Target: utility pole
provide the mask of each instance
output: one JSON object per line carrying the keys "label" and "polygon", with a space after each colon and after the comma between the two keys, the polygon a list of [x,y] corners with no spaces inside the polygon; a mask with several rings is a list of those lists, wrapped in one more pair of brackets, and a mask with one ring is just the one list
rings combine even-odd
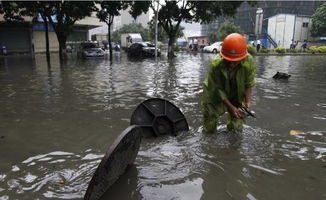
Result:
{"label": "utility pole", "polygon": [[256,40],[258,40],[259,36],[262,34],[262,30],[263,14],[263,9],[261,8],[257,8],[256,14],[255,29]]}
{"label": "utility pole", "polygon": [[157,59],[157,49],[158,33],[158,18],[159,4],[159,0],[155,1],[157,2],[157,5],[155,15],[155,59]]}

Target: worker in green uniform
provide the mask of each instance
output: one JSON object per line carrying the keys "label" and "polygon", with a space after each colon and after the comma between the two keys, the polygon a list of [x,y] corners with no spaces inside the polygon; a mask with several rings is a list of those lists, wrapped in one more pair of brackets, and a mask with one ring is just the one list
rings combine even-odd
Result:
{"label": "worker in green uniform", "polygon": [[208,75],[203,84],[203,91],[202,102],[204,119],[203,126],[205,132],[214,132],[217,126],[219,117],[226,112],[230,113],[227,118],[227,129],[231,131],[238,130],[242,130],[244,122],[242,109],[245,108],[249,111],[253,110],[251,104],[252,88],[255,84],[256,64],[252,56],[248,53],[245,38],[241,35],[237,33],[232,33],[225,38],[219,55],[213,59],[209,66]]}

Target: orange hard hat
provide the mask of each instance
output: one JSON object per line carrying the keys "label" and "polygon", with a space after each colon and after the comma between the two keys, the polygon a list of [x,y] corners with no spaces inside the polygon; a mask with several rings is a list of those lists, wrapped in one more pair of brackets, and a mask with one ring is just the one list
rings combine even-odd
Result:
{"label": "orange hard hat", "polygon": [[221,51],[220,50],[220,55],[225,59],[229,61],[239,61],[246,57],[248,54],[246,42],[245,38],[240,34],[236,33],[231,33],[233,34],[230,34],[224,39]]}

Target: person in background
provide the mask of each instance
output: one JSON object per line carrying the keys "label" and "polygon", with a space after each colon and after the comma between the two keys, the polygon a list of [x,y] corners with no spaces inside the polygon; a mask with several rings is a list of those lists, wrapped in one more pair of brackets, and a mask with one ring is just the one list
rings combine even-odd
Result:
{"label": "person in background", "polygon": [[306,51],[307,47],[307,40],[304,40],[303,44],[301,46],[302,50],[305,51]]}
{"label": "person in background", "polygon": [[219,55],[213,59],[209,66],[208,74],[203,84],[202,106],[203,108],[203,127],[205,132],[212,132],[216,131],[219,116],[223,115],[227,111],[229,114],[227,120],[227,127],[229,131],[242,130],[244,122],[243,117],[242,108],[246,108],[249,112],[252,108],[251,102],[252,88],[255,84],[256,64],[253,57],[248,53],[245,38],[241,35],[237,33],[232,33],[225,38]]}
{"label": "person in background", "polygon": [[258,53],[261,47],[261,43],[260,40],[257,40],[257,44],[256,47],[257,53]]}

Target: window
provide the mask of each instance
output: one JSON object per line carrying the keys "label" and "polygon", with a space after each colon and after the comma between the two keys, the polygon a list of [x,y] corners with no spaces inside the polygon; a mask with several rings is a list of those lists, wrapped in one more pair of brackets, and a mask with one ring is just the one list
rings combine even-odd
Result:
{"label": "window", "polygon": [[303,22],[302,28],[303,27],[308,27],[308,22]]}

